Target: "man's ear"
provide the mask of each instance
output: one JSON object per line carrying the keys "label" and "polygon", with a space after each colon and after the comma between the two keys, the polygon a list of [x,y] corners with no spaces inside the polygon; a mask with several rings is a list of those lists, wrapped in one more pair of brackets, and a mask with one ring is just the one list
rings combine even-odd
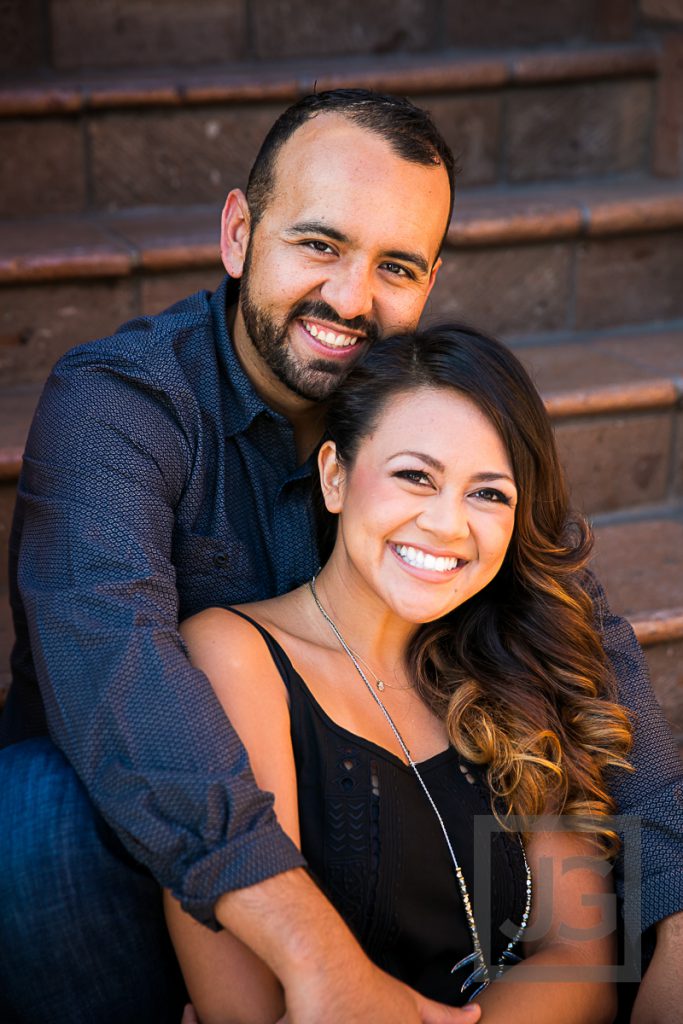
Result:
{"label": "man's ear", "polygon": [[427,293],[427,297],[428,297],[433,287],[436,280],[437,274],[439,270],[442,265],[442,260],[439,256],[435,262],[431,270],[430,275]]}
{"label": "man's ear", "polygon": [[235,279],[242,276],[251,230],[251,221],[248,203],[246,197],[240,189],[234,189],[228,195],[223,209],[221,223],[221,251],[222,261],[228,274]]}
{"label": "man's ear", "polygon": [[318,456],[318,464],[322,494],[327,510],[334,515],[342,511],[345,476],[344,470],[337,459],[336,446],[333,441],[325,441],[321,447]]}

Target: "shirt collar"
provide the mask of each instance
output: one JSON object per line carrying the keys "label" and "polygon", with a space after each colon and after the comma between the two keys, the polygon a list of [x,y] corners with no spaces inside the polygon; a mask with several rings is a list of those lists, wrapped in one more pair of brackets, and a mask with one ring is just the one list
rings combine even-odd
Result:
{"label": "shirt collar", "polygon": [[232,436],[244,432],[259,414],[265,413],[285,423],[285,419],[271,409],[257,393],[241,365],[234,348],[227,321],[228,309],[237,303],[239,294],[239,282],[226,275],[221,284],[211,297],[210,304],[220,361],[224,371],[227,400],[224,404],[224,423],[226,436]]}

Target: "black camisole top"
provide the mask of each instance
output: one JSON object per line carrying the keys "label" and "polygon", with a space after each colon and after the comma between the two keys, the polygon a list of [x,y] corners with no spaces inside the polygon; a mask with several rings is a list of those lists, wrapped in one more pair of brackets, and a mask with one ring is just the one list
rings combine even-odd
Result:
{"label": "black camisole top", "polygon": [[[244,614],[231,609],[252,623],[263,637],[290,695],[291,733],[296,768],[302,852],[316,881],[350,927],[369,957],[380,967],[430,998],[458,1006],[466,1001],[459,988],[474,966],[451,973],[452,966],[472,952],[472,941],[450,855],[438,820],[412,769],[390,751],[337,725],[317,702],[282,647],[265,628]],[[451,746],[417,766],[440,813],[466,881],[482,945],[489,964],[495,963],[514,933],[524,911],[526,875],[518,836],[500,831],[491,814],[490,795],[479,768],[463,761]],[[476,816],[485,816],[475,831]]]}

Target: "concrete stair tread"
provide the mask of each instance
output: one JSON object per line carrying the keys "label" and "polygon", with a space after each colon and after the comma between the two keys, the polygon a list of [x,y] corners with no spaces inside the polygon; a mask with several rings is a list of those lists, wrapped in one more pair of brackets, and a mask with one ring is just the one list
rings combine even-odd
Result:
{"label": "concrete stair tread", "polygon": [[593,566],[604,585],[612,607],[630,620],[641,643],[646,646],[683,639],[683,522],[678,519],[656,518],[652,517],[631,522],[614,523],[596,527],[596,553]]}
{"label": "concrete stair tread", "polygon": [[683,329],[658,331],[640,331],[624,335],[590,336],[581,340],[523,347],[517,351],[544,397],[549,413],[556,420],[564,417],[671,407],[677,402],[681,389],[680,378],[683,374]]}
{"label": "concrete stair tread", "polygon": [[552,47],[480,52],[454,50],[429,53],[327,57],[323,60],[308,58],[240,63],[201,69],[169,68],[152,71],[102,71],[85,74],[35,75],[4,82],[0,87],[0,117],[76,113],[84,110],[152,106],[179,106],[211,103],[292,101],[308,92],[348,86],[365,87],[381,91],[418,93],[463,92],[508,86],[655,75],[659,68],[659,50],[655,43],[617,43],[608,45],[583,44],[571,47]]}
{"label": "concrete stair tread", "polygon": [[[19,283],[87,277],[123,277],[140,268],[151,271],[218,265],[219,210],[212,205],[145,208],[93,214],[58,215],[9,221],[0,224],[0,283]],[[554,239],[583,238],[669,229],[683,226],[683,183],[648,179],[619,183],[578,183],[571,186],[538,185],[498,189],[460,189],[448,240],[454,248],[505,245]]]}

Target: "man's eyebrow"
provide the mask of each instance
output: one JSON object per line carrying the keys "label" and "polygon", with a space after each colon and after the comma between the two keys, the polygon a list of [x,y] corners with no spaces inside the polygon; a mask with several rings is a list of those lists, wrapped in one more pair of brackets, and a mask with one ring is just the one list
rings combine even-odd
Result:
{"label": "man's eyebrow", "polygon": [[412,264],[425,275],[429,274],[430,270],[429,264],[425,257],[419,252],[397,250],[383,253],[382,256],[387,259],[396,260],[403,262],[408,262]]}
{"label": "man's eyebrow", "polygon": [[[342,243],[347,243],[351,240],[346,234],[329,225],[319,221],[306,221],[297,223],[286,229],[286,233],[300,236],[311,235],[322,235]],[[430,268],[428,261],[422,253],[416,251],[390,250],[382,253],[382,258],[410,263],[425,275],[429,274]]]}
{"label": "man's eyebrow", "polygon": [[286,229],[287,233],[299,235],[307,235],[311,234],[318,235],[323,235],[337,241],[346,243],[350,240],[347,235],[335,228],[322,222],[314,221],[307,221],[295,224]]}

